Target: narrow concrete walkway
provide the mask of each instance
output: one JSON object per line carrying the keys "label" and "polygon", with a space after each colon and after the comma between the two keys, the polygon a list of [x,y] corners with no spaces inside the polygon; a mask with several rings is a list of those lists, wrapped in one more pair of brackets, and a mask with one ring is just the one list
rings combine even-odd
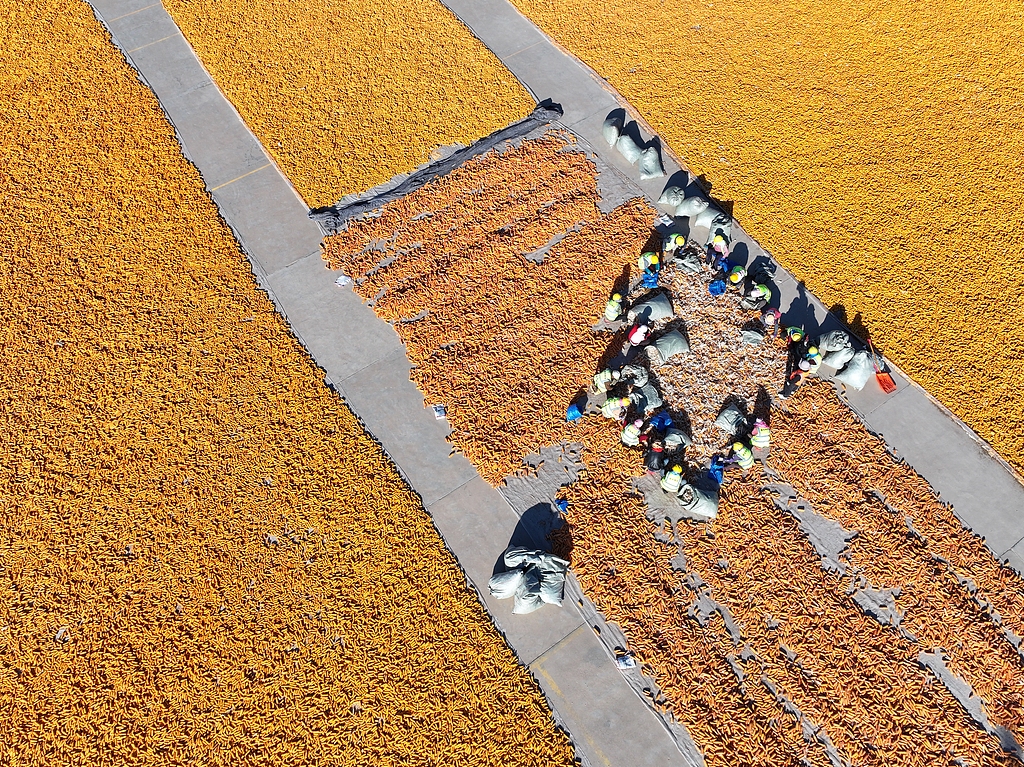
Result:
{"label": "narrow concrete walkway", "polygon": [[217,206],[250,259],[255,274],[297,336],[371,434],[378,439],[422,501],[500,630],[543,688],[559,722],[568,730],[585,765],[656,767],[701,765],[702,760],[694,748],[683,755],[665,725],[628,685],[574,602],[568,601],[562,610],[548,607],[526,616],[511,616],[510,601],[494,601],[485,587],[497,561],[519,527],[520,517],[500,493],[485,483],[463,455],[450,456],[447,422],[436,420],[410,378],[410,364],[394,328],[377,318],[353,292],[333,285],[338,273],[327,270],[320,254],[321,230],[308,217],[308,209],[213,82],[163,6],[150,0],[91,0],[94,9],[145,83],[153,90],[175,128],[186,156],[198,167]]}
{"label": "narrow concrete walkway", "polygon": [[[927,479],[965,525],[984,538],[994,555],[1024,574],[1024,485],[986,443],[898,369],[892,370],[899,389],[887,397],[872,380],[861,392],[849,391],[847,401],[871,430],[883,437],[893,453],[903,458]],[[663,152],[667,178],[641,181],[638,170],[602,140],[603,121],[614,108],[632,108],[589,68],[561,50],[506,0],[442,0],[502,61],[538,99],[548,98],[564,107],[563,123],[597,154],[640,188],[653,204],[667,185],[692,186],[692,178],[676,159]],[[810,334],[840,327],[840,323],[816,297],[803,290],[793,276],[777,264],[775,284],[781,296],[780,311],[802,317]],[[750,264],[760,258],[775,260],[733,221],[733,258]],[[648,140],[654,138],[645,122],[641,131]]]}

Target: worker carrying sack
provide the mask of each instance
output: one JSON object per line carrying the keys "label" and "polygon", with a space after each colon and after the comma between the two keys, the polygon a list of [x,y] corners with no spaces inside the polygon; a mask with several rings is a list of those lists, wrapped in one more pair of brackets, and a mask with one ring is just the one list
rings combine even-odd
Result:
{"label": "worker carrying sack", "polygon": [[648,354],[652,364],[665,364],[675,356],[688,353],[690,349],[689,344],[685,336],[679,330],[673,330],[655,340],[648,348]]}
{"label": "worker carrying sack", "polygon": [[855,353],[845,369],[835,375],[834,379],[856,390],[862,390],[875,371],[868,351],[861,350]]}
{"label": "worker carrying sack", "polygon": [[609,116],[604,122],[602,130],[604,138],[610,147],[615,147],[622,130],[623,124],[621,118]]}
{"label": "worker carrying sack", "polygon": [[620,154],[631,164],[636,164],[642,155],[642,151],[628,134],[623,133],[618,138],[615,145]]}
{"label": "worker carrying sack", "polygon": [[677,186],[668,186],[663,192],[658,200],[658,204],[676,208],[682,203],[685,198],[684,190]]}
{"label": "worker carrying sack", "polygon": [[660,292],[653,295],[649,294],[642,301],[631,306],[627,313],[627,322],[632,325],[638,320],[644,324],[649,324],[654,321],[671,318],[674,314],[671,301],[665,293]]}
{"label": "worker carrying sack", "polygon": [[850,335],[845,330],[834,330],[824,334],[818,339],[817,348],[823,353],[822,364],[837,370],[841,369],[853,358],[855,351],[852,346]]}
{"label": "worker carrying sack", "polygon": [[641,153],[639,161],[640,180],[646,180],[663,177],[665,175],[658,150],[654,147],[649,147]]}

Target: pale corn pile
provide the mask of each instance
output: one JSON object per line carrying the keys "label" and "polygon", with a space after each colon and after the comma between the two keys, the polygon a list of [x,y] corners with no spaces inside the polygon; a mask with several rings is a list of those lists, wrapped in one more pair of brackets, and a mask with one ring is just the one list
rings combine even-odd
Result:
{"label": "pale corn pile", "polygon": [[[641,473],[640,455],[621,446],[615,425],[596,417],[566,425],[563,410],[598,368],[604,350],[622,341],[590,332],[614,281],[646,242],[654,212],[635,200],[602,217],[594,208],[593,166],[550,136],[480,158],[326,241],[325,257],[357,279],[357,289],[401,334],[427,399],[447,404],[455,443],[494,484],[540,446],[568,439],[585,443],[581,477],[563,491],[571,506],[557,544],[571,559],[585,591],[608,618],[621,624],[634,651],[653,673],[666,698],[661,703],[688,727],[711,765],[829,764],[825,736],[841,759],[870,765],[1001,764],[1011,762],[995,738],[980,730],[950,693],[915,661],[919,652],[944,648],[950,669],[983,696],[992,722],[1022,734],[1022,660],[1003,629],[1024,635],[1022,581],[997,563],[909,467],[895,463],[826,384],[810,385],[775,413],[772,468],[825,515],[858,532],[847,552],[845,576],[826,571],[793,516],[777,509],[759,476],[729,481],[718,518],[711,524],[682,523],[674,532],[649,523],[630,482]],[[662,384],[672,406],[690,412],[700,458],[724,438],[708,423],[730,392],[752,400],[760,383],[773,395],[781,384],[783,347],[743,348],[737,328],[751,315],[738,311],[734,295],[711,301],[703,277],[671,275],[677,315],[685,319],[694,354],[667,369]],[[902,589],[896,601],[907,635],[866,615],[852,600],[852,586]],[[743,635],[735,644],[719,614],[702,627],[690,615],[695,574],[709,584],[712,596],[731,611]],[[570,227],[582,227],[556,244],[540,266],[522,256]],[[666,535],[682,544],[689,572],[674,572],[670,564],[677,548],[654,539]],[[895,513],[869,493],[882,492]],[[912,537],[905,515],[923,538]],[[400,323],[426,310],[426,319]],[[769,686],[791,701],[782,704]]]}
{"label": "pale corn pile", "polygon": [[437,0],[326,0],[313,4],[292,0],[168,0],[164,4],[215,81],[311,207],[330,206],[345,195],[364,191],[430,160],[436,148],[456,143],[467,144],[529,114],[534,105],[531,98],[501,62]]}
{"label": "pale corn pile", "polygon": [[1020,160],[1024,152],[1024,4],[994,0],[900,2],[783,0],[767,4],[756,0],[512,0],[522,12],[607,79],[636,107],[696,174],[705,174],[718,198],[736,201],[735,213],[747,230],[828,305],[842,304],[850,320],[859,317],[886,354],[988,441],[1018,470],[1024,470],[1024,430],[1006,425],[1024,423],[1024,330],[1019,309],[1024,287],[1024,214]]}
{"label": "pale corn pile", "polygon": [[0,763],[16,765],[232,765],[258,764],[571,765],[573,753],[534,684],[489,621],[416,498],[301,350],[261,291],[154,98],[123,61],[84,2],[58,0],[46,3],[5,2],[0,27],[0,133],[5,148],[0,158],[0,433]]}

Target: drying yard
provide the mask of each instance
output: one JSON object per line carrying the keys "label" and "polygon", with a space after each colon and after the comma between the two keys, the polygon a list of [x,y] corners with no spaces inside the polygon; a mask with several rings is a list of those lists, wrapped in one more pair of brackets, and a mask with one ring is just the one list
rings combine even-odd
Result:
{"label": "drying yard", "polygon": [[[384,0],[306,5],[289,0],[43,0],[7,4],[0,32],[0,292],[0,763],[690,766],[1014,765],[1024,762],[1024,580],[992,552],[1013,552],[1024,539],[985,541],[935,487],[941,478],[905,461],[863,403],[886,401],[873,376],[861,394],[821,374],[785,399],[778,395],[789,371],[785,336],[749,343],[756,318],[732,291],[717,295],[708,231],[656,201],[669,184],[712,196],[730,213],[734,260],[761,247],[786,322],[821,324],[786,291],[790,274],[950,410],[1022,470],[1024,342],[1015,303],[1024,290],[1017,164],[1024,147],[1024,71],[1013,41],[1024,37],[1024,12],[998,3],[869,7],[859,0],[835,4],[593,0]],[[678,460],[697,487],[735,439],[715,421],[728,403],[771,424],[771,448],[748,472],[727,465],[713,518],[683,511],[646,471],[645,453],[622,442],[623,423],[594,412],[572,418],[598,371],[629,361],[644,364],[667,412],[692,442]],[[544,547],[572,565],[563,605],[516,616],[486,588],[510,544]],[[613,292],[633,305],[659,294],[671,310],[652,322],[654,338],[679,331],[689,350],[669,359],[623,349],[629,325],[601,320]],[[640,178],[600,136],[608,105],[625,108],[640,139],[655,130],[666,175]],[[702,264],[668,263],[653,289],[639,287],[638,258],[681,228]],[[574,83],[541,122],[451,162],[451,152],[519,121],[564,83]],[[978,452],[1008,478],[1017,477],[978,442]],[[609,90],[563,51],[577,56],[619,92]],[[401,194],[377,192],[413,173]],[[354,198],[370,213],[345,214]]]}

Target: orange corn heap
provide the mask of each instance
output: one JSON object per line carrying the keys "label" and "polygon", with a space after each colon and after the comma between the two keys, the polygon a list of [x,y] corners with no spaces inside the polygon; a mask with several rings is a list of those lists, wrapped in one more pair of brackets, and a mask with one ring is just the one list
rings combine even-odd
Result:
{"label": "orange corn heap", "polygon": [[43,3],[4,2],[0,39],[4,88],[0,89],[0,195],[5,209],[0,225],[0,431],[0,763],[24,765],[268,764],[571,765],[574,755],[536,686],[496,631],[412,491],[322,379],[262,292],[153,97],[111,44],[87,5],[76,0]]}
{"label": "orange corn heap", "polygon": [[[809,385],[774,413],[770,477],[729,475],[717,519],[709,524],[650,522],[632,481],[643,472],[639,453],[622,446],[617,425],[596,416],[566,424],[563,413],[622,338],[591,331],[616,280],[646,245],[654,211],[636,199],[603,216],[597,209],[593,165],[556,134],[483,156],[325,241],[326,260],[356,278],[358,290],[401,334],[427,400],[446,403],[453,441],[493,484],[523,469],[521,459],[545,445],[574,440],[584,444],[579,479],[562,491],[569,504],[565,527],[554,538],[559,552],[570,556],[583,589],[607,618],[621,625],[633,651],[662,691],[655,703],[687,726],[710,765],[851,764],[865,765],[1006,764],[1014,761],[917,659],[920,652],[943,649],[949,669],[983,697],[990,723],[1024,735],[1020,698],[1024,668],[1013,637],[1024,634],[1021,579],[995,561],[980,540],[964,529],[912,469],[893,460],[826,384]],[[735,295],[712,300],[704,277],[670,269],[663,278],[690,339],[691,354],[654,370],[669,407],[690,415],[695,445],[686,457],[697,465],[719,449],[724,438],[710,423],[726,396],[775,394],[785,373],[782,343],[744,347],[739,327],[751,317],[739,310]],[[827,569],[793,515],[779,508],[766,484],[789,483],[821,514],[856,534],[841,558],[843,572]],[[900,626],[885,625],[853,601],[857,588],[899,589]],[[525,257],[557,239],[539,264]],[[714,609],[702,610],[697,594],[713,600]]]}
{"label": "orange corn heap", "polygon": [[365,191],[436,157],[439,148],[456,143],[466,145],[529,114],[534,105],[529,95],[497,58],[438,0],[323,0],[315,4],[294,0],[169,0],[164,4],[216,82],[310,207],[330,206],[345,195]]}

